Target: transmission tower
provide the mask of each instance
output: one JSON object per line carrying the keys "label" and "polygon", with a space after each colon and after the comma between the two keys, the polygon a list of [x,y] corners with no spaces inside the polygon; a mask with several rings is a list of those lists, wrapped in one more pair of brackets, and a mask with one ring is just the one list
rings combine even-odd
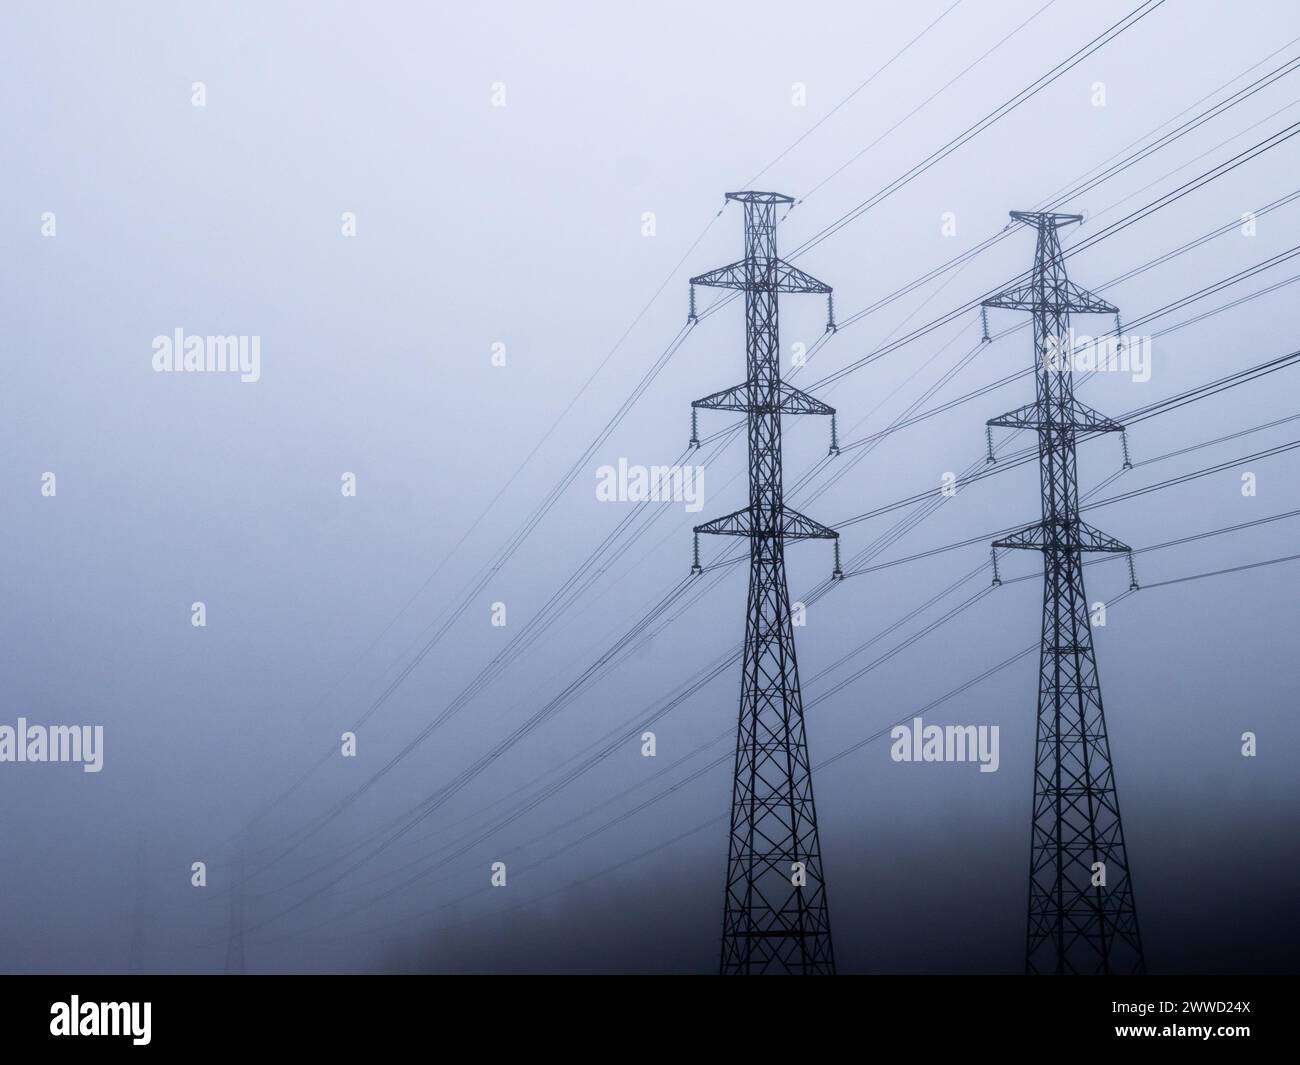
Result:
{"label": "transmission tower", "polygon": [[1063,357],[1072,352],[1071,313],[1114,314],[1120,344],[1118,309],[1067,280],[1057,228],[1083,219],[1077,215],[1012,211],[1011,218],[1037,229],[1036,257],[1030,279],[984,302],[985,307],[1028,311],[1033,314],[1036,401],[988,422],[989,426],[1034,430],[1038,437],[1042,520],[992,544],[994,553],[1003,548],[1041,551],[1044,559],[1044,601],[1041,639],[1026,957],[1027,973],[1082,974],[1142,973],[1145,965],[1104,717],[1082,569],[1083,552],[1130,553],[1129,547],[1079,519],[1076,456],[1077,434],[1122,431],[1122,426],[1083,405],[1075,397],[1071,362]]}
{"label": "transmission tower", "polygon": [[748,432],[749,506],[695,528],[697,574],[699,533],[749,537],[750,571],[721,951],[721,973],[834,973],[834,961],[784,562],[784,543],[796,539],[837,539],[838,533],[796,512],[783,503],[781,414],[835,414],[832,408],[780,380],[778,293],[831,293],[831,288],[776,257],[777,211],[794,202],[789,196],[747,190],[726,195],[744,207],[744,259],[691,279],[694,318],[694,285],[722,288],[744,292],[748,375],[745,382],[692,403],[692,425],[698,408],[745,412]]}

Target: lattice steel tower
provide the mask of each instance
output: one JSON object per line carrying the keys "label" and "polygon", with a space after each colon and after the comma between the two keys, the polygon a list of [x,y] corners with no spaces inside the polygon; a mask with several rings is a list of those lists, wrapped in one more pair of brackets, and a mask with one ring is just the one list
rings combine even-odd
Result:
{"label": "lattice steel tower", "polygon": [[1081,521],[1078,512],[1076,441],[1079,433],[1122,431],[1122,426],[1086,407],[1075,398],[1071,363],[1062,358],[1073,350],[1070,313],[1115,314],[1118,344],[1118,309],[1067,280],[1057,231],[1060,226],[1083,220],[1077,215],[1012,211],[1011,217],[1037,229],[1036,259],[1029,279],[984,302],[984,307],[1026,310],[1033,314],[1036,402],[989,421],[988,425],[1033,430],[1038,434],[1042,521],[995,542],[992,549],[1007,548],[1039,550],[1044,556],[1044,603],[1041,641],[1026,959],[1027,973],[1142,973],[1145,966],[1104,718],[1082,570],[1083,552],[1130,552],[1128,546]]}
{"label": "lattice steel tower", "polygon": [[785,542],[812,538],[836,540],[839,534],[787,507],[783,502],[781,414],[835,414],[831,407],[781,381],[779,358],[778,293],[824,293],[830,299],[831,288],[776,257],[777,212],[793,202],[789,196],[749,190],[726,195],[744,205],[744,259],[692,279],[691,284],[744,292],[748,377],[742,384],[694,402],[692,420],[700,407],[746,413],[748,433],[749,503],[745,508],[697,527],[696,532],[749,537],[750,572],[721,952],[721,973],[834,973],[834,963],[784,561]]}

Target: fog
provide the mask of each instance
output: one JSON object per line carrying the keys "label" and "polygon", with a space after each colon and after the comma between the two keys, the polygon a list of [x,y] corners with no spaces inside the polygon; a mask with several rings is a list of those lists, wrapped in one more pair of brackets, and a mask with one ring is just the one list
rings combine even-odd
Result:
{"label": "fog", "polygon": [[[745,437],[702,448],[703,506],[601,500],[599,468],[677,463],[690,434],[690,402],[744,378],[744,315],[738,302],[706,315],[670,350],[688,315],[688,278],[741,257],[741,211],[723,193],[752,186],[801,198],[778,228],[778,248],[792,251],[871,198],[1130,11],[1135,2],[941,2],[532,4],[9,4],[3,16],[0,117],[8,149],[0,285],[7,355],[0,410],[2,725],[102,727],[102,764],[1,762],[0,963],[7,972],[711,972],[717,969],[740,664],[657,716],[665,700],[740,644],[746,567],[710,571],[629,641],[623,636],[689,574],[693,526],[745,504]],[[922,713],[924,707],[1039,639],[1040,581],[1007,582],[924,637],[912,636],[988,583],[983,572],[909,621],[908,614],[989,558],[983,542],[846,579],[810,605],[796,633],[836,960],[841,972],[1019,972],[1023,967],[1037,670],[1032,654]],[[1115,603],[1094,636],[1147,966],[1154,972],[1293,971],[1297,951],[1296,562],[1150,588]],[[841,323],[795,380],[812,384],[1028,269],[1034,235],[1020,227],[961,267],[848,324],[850,316],[1002,230],[1012,209],[1028,209],[1290,59],[1300,27],[1294,3],[1262,0],[1235,20],[1218,2],[1167,4],[797,258],[832,287]],[[886,437],[831,484],[860,448],[795,490],[828,449],[825,418],[785,419],[785,480],[791,505],[829,526],[926,490],[984,458],[985,421],[1034,398],[1021,378]],[[1127,472],[1114,435],[1080,444],[1080,487],[1103,498],[1292,442],[1299,388],[1294,367],[1133,425]],[[1152,340],[1150,380],[1099,372],[1080,398],[1116,416],[1294,350],[1297,289],[1282,287]],[[1288,139],[1067,260],[1072,280],[1090,290],[1297,190],[1300,138]],[[1088,512],[1087,521],[1137,548],[1300,509],[1295,450],[1247,462]],[[1087,218],[1062,236],[1074,244],[1298,121],[1291,74],[1064,205]],[[884,429],[935,384],[982,335],[974,310],[815,392],[836,408],[841,443]],[[1288,204],[1102,291],[1128,323],[1294,247],[1300,204]],[[875,565],[1038,519],[1037,473],[1030,465],[970,485],[872,558]],[[1296,522],[1282,519],[1137,555],[1143,586],[1294,554]],[[999,769],[891,761],[887,727],[919,713],[929,723],[999,726]],[[155,337],[256,337],[259,373],[156,371]],[[996,339],[921,406],[943,404],[1032,365],[1028,331]],[[1150,335],[1294,276],[1284,262],[1136,329]],[[782,363],[824,336],[824,299],[781,297]],[[790,595],[801,602],[832,570],[829,544],[789,544]],[[907,509],[842,527],[845,562],[882,541]],[[1088,597],[1112,603],[1130,584],[1122,559],[1087,567]],[[1009,551],[1003,579],[1035,573],[1036,555]],[[819,693],[901,644],[901,651],[819,702]],[[701,437],[735,424],[736,414],[702,411]],[[815,682],[811,679],[878,632],[880,641]],[[990,311],[995,334],[1024,317]],[[706,565],[734,545],[709,537]]]}

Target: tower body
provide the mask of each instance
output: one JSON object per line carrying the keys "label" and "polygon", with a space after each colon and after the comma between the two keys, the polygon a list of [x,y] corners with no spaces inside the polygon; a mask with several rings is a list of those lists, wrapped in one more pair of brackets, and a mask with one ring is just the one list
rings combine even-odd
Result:
{"label": "tower body", "polygon": [[778,295],[782,292],[830,292],[828,287],[778,259],[776,251],[777,213],[792,201],[776,193],[747,192],[728,195],[744,205],[744,259],[692,280],[692,284],[736,289],[744,293],[747,377],[741,385],[696,402],[694,406],[745,412],[748,438],[748,507],[699,527],[696,532],[748,536],[750,549],[749,583],[723,917],[721,973],[833,973],[834,962],[784,558],[786,540],[810,538],[834,539],[837,534],[786,507],[783,500],[781,430],[783,413],[833,413],[830,408],[782,382],[779,357]]}
{"label": "tower body", "polygon": [[1076,445],[1079,432],[1121,431],[1122,427],[1076,401],[1069,354],[1073,348],[1070,313],[1118,314],[1116,308],[1072,284],[1066,275],[1057,230],[1061,225],[1080,220],[1078,216],[1016,212],[1012,216],[1037,230],[1036,258],[1029,280],[985,302],[985,306],[1030,311],[1034,321],[1036,402],[989,422],[993,426],[1031,429],[1038,435],[1042,521],[994,543],[994,547],[1039,550],[1044,558],[1043,606],[1037,712],[1026,954],[1026,972],[1052,974],[1141,973],[1145,968],[1104,713],[1083,574],[1083,554],[1089,551],[1128,552],[1130,548],[1079,520]]}

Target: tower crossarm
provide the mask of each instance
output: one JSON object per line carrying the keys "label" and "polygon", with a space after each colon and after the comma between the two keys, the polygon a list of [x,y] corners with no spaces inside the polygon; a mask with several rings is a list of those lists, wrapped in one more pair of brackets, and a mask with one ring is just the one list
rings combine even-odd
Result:
{"label": "tower crossarm", "polygon": [[1068,280],[1062,280],[1047,288],[1035,280],[1030,279],[983,301],[981,305],[986,308],[1031,311],[1041,310],[1046,307],[1059,313],[1092,313],[1113,315],[1118,313],[1118,307]]}
{"label": "tower crossarm", "polygon": [[836,410],[823,402],[783,381],[777,387],[777,399],[775,403],[763,402],[762,389],[753,382],[748,381],[692,402],[692,407],[743,412],[766,413],[833,415]]}
{"label": "tower crossarm", "polygon": [[695,527],[693,531],[699,534],[727,535],[752,537],[757,536],[775,536],[778,530],[782,539],[786,541],[813,539],[838,539],[838,532],[786,506],[781,506],[778,523],[755,521],[753,508],[747,507]]}
{"label": "tower crossarm", "polygon": [[1120,553],[1128,553],[1131,549],[1127,544],[1098,530],[1076,517],[1073,521],[1056,523],[1044,522],[1035,523],[995,541],[992,546],[996,549],[1018,549],[1046,551],[1070,551]]}
{"label": "tower crossarm", "polygon": [[1040,404],[1036,402],[1030,403],[988,421],[988,426],[1031,430],[1072,428],[1076,431],[1097,432],[1116,432],[1125,429],[1122,424],[1101,414],[1071,397],[1069,401],[1069,419],[1065,423],[1056,418],[1050,421],[1042,417]]}
{"label": "tower crossarm", "polygon": [[691,278],[690,285],[747,291],[762,290],[790,293],[806,293],[829,294],[833,288],[780,258],[756,256],[744,259]]}

